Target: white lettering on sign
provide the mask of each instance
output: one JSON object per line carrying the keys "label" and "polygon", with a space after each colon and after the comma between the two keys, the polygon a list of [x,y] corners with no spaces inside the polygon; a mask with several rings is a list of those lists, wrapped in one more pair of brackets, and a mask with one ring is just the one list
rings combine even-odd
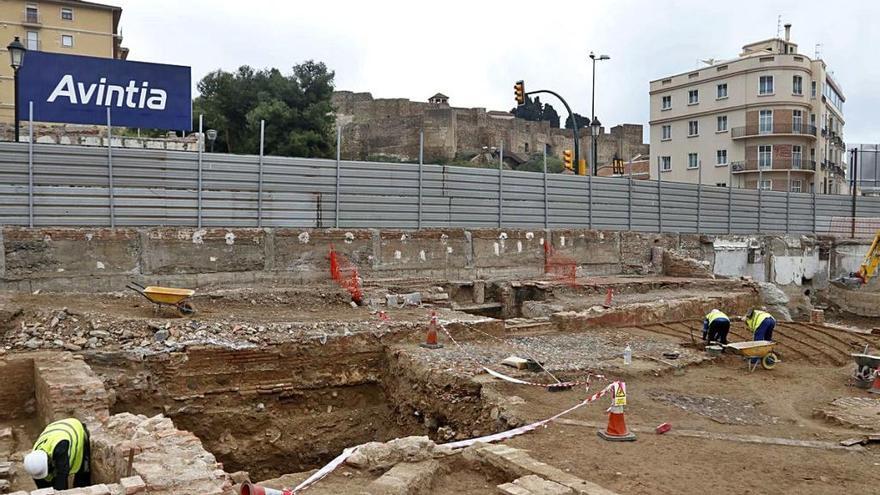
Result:
{"label": "white lettering on sign", "polygon": [[99,106],[109,106],[157,110],[165,110],[168,94],[163,89],[149,87],[149,82],[143,81],[139,87],[136,81],[130,80],[126,86],[107,84],[107,78],[100,78],[99,83],[85,84],[74,80],[73,76],[68,74],[63,76],[47,100],[48,103],[53,103],[59,98],[67,98],[72,105],[84,105],[93,104]]}

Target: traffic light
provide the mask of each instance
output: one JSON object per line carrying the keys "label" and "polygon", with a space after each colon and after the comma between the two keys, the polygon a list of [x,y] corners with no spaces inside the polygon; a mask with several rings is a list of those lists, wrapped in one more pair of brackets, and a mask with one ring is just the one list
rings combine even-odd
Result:
{"label": "traffic light", "polygon": [[524,81],[520,80],[515,83],[514,87],[515,99],[518,105],[522,105],[525,104],[525,94]]}
{"label": "traffic light", "polygon": [[573,171],[573,157],[572,150],[563,150],[563,155],[564,169]]}

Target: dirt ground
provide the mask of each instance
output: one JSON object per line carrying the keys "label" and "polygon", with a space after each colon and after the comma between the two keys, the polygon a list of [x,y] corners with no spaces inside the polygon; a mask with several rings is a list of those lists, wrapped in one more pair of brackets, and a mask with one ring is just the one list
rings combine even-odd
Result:
{"label": "dirt ground", "polygon": [[[561,421],[508,441],[508,445],[529,450],[534,458],[622,494],[783,493],[815,494],[880,493],[880,445],[874,444],[857,450],[821,449],[680,436],[674,432],[690,430],[714,434],[745,435],[826,442],[830,445],[865,432],[827,421],[815,412],[841,397],[877,397],[850,386],[853,366],[848,355],[866,345],[876,351],[880,337],[803,324],[783,324],[777,329],[784,360],[774,369],[749,372],[741,358],[725,355],[712,360],[689,342],[693,330],[699,339],[699,315],[687,322],[649,322],[637,327],[592,329],[560,334],[551,328],[533,335],[492,337],[470,324],[487,320],[482,317],[442,308],[441,318],[456,318],[460,324],[461,347],[440,333],[445,348],[433,352],[408,343],[377,341],[415,356],[427,370],[473,377],[485,366],[536,382],[549,382],[548,374],[509,370],[497,364],[509,354],[532,355],[563,379],[580,379],[591,369],[606,374],[605,380],[594,379],[590,392],[581,387],[553,394],[540,387],[511,384],[479,376],[479,383],[507,398],[511,413],[526,423],[544,419],[573,405],[615,378],[627,381],[626,422],[639,433],[635,443],[611,443],[597,438],[596,431],[606,423],[607,397],[575,411]],[[199,312],[194,318],[179,319],[170,312],[156,312],[152,304],[135,294],[0,294],[0,305],[7,312],[0,353],[39,348],[63,348],[74,352],[111,349],[169,352],[194,341],[212,344],[238,342],[254,347],[305,338],[344,337],[361,332],[380,332],[392,327],[412,329],[421,336],[432,307],[384,308],[391,320],[382,320],[372,307],[351,307],[345,292],[330,286],[299,289],[253,289],[215,290],[199,294],[193,301]],[[615,298],[616,304],[668,300],[702,294],[723,294],[741,285],[734,281],[707,281],[686,285],[651,280],[643,285],[622,286]],[[431,493],[465,495],[497,492],[497,474],[454,464],[435,480]],[[314,493],[353,493],[376,477],[344,467],[309,490]],[[602,289],[559,289],[544,301],[580,310],[605,301]],[[878,323],[870,319],[828,319],[869,330]],[[621,354],[629,343],[636,359],[632,365],[623,365]],[[671,423],[673,431],[662,436],[652,431],[660,423]],[[748,337],[740,323],[735,323],[731,341]],[[302,473],[282,477],[287,487],[307,476]],[[662,358],[670,352],[680,353],[677,359]],[[880,432],[880,416],[873,431]]]}

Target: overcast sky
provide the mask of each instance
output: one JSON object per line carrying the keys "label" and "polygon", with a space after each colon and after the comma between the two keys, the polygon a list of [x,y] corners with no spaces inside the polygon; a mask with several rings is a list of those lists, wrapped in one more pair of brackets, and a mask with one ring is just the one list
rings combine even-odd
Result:
{"label": "overcast sky", "polygon": [[[699,59],[735,57],[744,43],[776,36],[778,15],[793,24],[792,37],[803,54],[813,57],[816,43],[822,43],[821,54],[845,91],[846,142],[880,142],[880,122],[874,114],[880,109],[880,94],[877,83],[880,67],[871,53],[880,45],[880,32],[875,21],[880,15],[880,1],[764,1],[742,0],[734,2],[639,0],[548,2],[453,0],[442,2],[399,1],[217,0],[108,0],[123,7],[121,27],[132,60],[190,65],[194,82],[214,69],[232,70],[245,63],[258,68],[277,67],[288,73],[292,65],[308,59],[325,62],[336,74],[336,89],[371,92],[374,97],[401,98],[423,101],[438,91],[448,95],[453,106],[508,110],[513,106],[513,81],[524,79],[528,89],[551,88],[566,97],[576,113],[590,115],[591,70],[588,52],[608,53],[612,60],[597,63],[597,115],[606,127],[621,123],[648,123],[648,80],[697,68]],[[550,101],[564,119],[564,108],[555,101]]]}

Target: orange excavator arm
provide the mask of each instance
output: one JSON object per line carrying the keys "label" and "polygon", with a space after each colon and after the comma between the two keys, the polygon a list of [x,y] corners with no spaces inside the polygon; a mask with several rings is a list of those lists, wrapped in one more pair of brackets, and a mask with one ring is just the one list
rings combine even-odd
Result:
{"label": "orange excavator arm", "polygon": [[865,284],[877,274],[877,270],[880,265],[880,230],[878,230],[868,251],[865,256],[863,263],[862,263],[856,276]]}

